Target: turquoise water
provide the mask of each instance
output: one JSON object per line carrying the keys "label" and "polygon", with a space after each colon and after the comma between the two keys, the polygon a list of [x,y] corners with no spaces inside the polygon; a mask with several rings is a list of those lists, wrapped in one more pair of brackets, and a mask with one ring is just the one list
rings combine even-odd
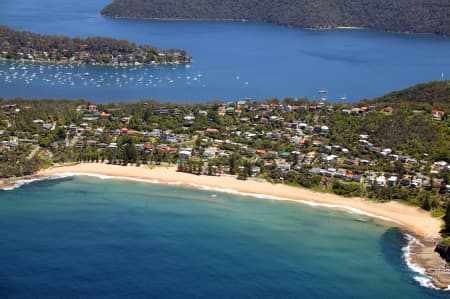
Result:
{"label": "turquoise water", "polygon": [[356,221],[361,216],[289,202],[283,202],[237,196],[209,191],[194,190],[144,183],[81,177],[36,182],[12,191],[0,191],[0,298],[448,298],[446,293],[420,287],[403,260],[401,249],[406,243],[399,231],[383,224]]}
{"label": "turquoise water", "polygon": [[272,97],[297,96],[317,97],[318,89],[329,89],[328,99],[335,101],[345,95],[351,100],[382,95],[393,90],[398,90],[417,83],[441,79],[442,71],[448,80],[450,73],[450,39],[433,36],[413,36],[365,31],[347,31],[343,30],[325,31],[307,31],[266,24],[234,22],[176,22],[117,20],[101,17],[98,11],[111,0],[89,0],[69,1],[47,0],[1,0],[0,5],[0,23],[15,28],[50,34],[64,34],[72,36],[102,35],[126,39],[139,43],[148,43],[163,48],[175,47],[185,49],[195,58],[190,68],[180,67],[139,68],[131,70],[98,68],[50,69],[44,66],[41,73],[39,66],[32,67],[14,66],[13,71],[10,64],[0,64],[0,96],[13,97],[17,96],[32,97],[85,98],[99,102],[115,100],[133,100],[147,98],[176,101],[206,101],[212,99],[233,100],[245,97],[264,99]]}

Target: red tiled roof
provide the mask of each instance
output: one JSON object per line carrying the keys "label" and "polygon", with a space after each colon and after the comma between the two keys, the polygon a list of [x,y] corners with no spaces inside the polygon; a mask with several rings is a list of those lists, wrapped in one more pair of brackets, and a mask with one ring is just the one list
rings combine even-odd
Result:
{"label": "red tiled roof", "polygon": [[262,155],[267,153],[267,151],[263,149],[256,149],[256,153]]}
{"label": "red tiled roof", "polygon": [[128,130],[128,134],[131,135],[135,136],[139,134],[139,131],[133,130]]}

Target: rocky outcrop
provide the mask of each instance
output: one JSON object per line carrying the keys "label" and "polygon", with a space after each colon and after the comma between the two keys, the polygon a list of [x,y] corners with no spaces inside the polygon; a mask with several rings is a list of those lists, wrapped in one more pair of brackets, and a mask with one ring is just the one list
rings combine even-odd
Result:
{"label": "rocky outcrop", "polygon": [[446,246],[448,245],[441,243],[436,246],[435,251],[439,253],[442,258],[446,260],[446,261],[450,263],[450,246]]}

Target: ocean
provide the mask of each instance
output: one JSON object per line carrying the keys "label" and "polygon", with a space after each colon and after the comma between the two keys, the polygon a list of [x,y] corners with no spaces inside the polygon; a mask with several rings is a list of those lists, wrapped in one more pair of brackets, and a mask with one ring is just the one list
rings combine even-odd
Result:
{"label": "ocean", "polygon": [[123,101],[150,99],[177,102],[204,102],[215,99],[233,101],[248,97],[258,100],[284,96],[319,98],[317,90],[328,89],[327,99],[336,103],[345,96],[349,102],[379,96],[394,90],[398,90],[423,82],[450,78],[450,38],[427,35],[409,35],[356,30],[309,31],[268,24],[245,22],[184,22],[119,20],[102,17],[98,13],[110,0],[88,0],[70,1],[48,0],[1,0],[0,5],[0,24],[16,29],[33,31],[44,34],[62,34],[72,36],[106,36],[129,40],[140,44],[147,43],[163,49],[172,48],[186,49],[194,60],[189,66],[131,67],[114,69],[98,67],[59,67],[44,65],[27,65],[0,63],[0,97],[14,97],[87,99],[94,102]]}
{"label": "ocean", "polygon": [[80,176],[34,182],[13,190],[0,192],[0,298],[448,298],[448,293],[422,287],[417,280],[421,276],[408,268],[403,251],[407,244],[404,234],[387,223],[369,219],[365,216],[291,202],[284,202],[222,193],[210,190],[197,190],[151,183],[104,179]]}

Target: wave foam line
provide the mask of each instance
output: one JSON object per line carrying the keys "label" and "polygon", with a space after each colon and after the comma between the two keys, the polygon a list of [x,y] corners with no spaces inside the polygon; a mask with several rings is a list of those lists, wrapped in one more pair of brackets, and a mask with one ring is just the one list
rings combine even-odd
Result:
{"label": "wave foam line", "polygon": [[[15,182],[13,186],[1,188],[0,190],[9,191],[14,190],[21,187],[35,182],[49,180],[56,180],[71,177],[78,176],[82,176],[95,177],[104,180],[110,179],[114,179],[132,181],[141,182],[146,183],[161,184],[161,182],[157,180],[151,179],[142,179],[129,177],[115,176],[111,176],[99,174],[85,173],[69,172],[64,173],[48,175],[40,177],[29,179],[19,180]],[[180,184],[178,183],[172,183],[175,184]]]}
{"label": "wave foam line", "polygon": [[[18,180],[13,187],[6,187],[0,190],[13,190],[19,188],[24,185],[39,181],[63,179],[64,178],[76,176],[84,176],[95,177],[101,179],[114,179],[131,181],[147,183],[173,185],[179,186],[186,185],[193,187],[196,189],[207,191],[213,191],[230,194],[265,199],[281,201],[287,201],[299,203],[314,207],[323,207],[343,210],[349,213],[363,215],[372,218],[380,219],[386,221],[398,224],[402,223],[390,218],[369,213],[355,208],[343,205],[320,203],[304,200],[279,197],[271,195],[242,192],[232,189],[212,187],[191,183],[185,184],[178,181],[164,182],[154,179],[144,179],[121,176],[113,176],[98,174],[86,173],[68,172],[66,173],[50,175],[26,180]],[[431,277],[427,275],[425,269],[413,263],[411,256],[411,246],[424,246],[418,239],[409,234],[404,234],[407,243],[402,249],[404,259],[409,269],[414,272],[420,274],[413,277],[422,287],[431,288],[437,290],[443,290],[434,286]],[[443,291],[450,291],[450,285],[449,287]]]}
{"label": "wave foam line", "polygon": [[95,177],[104,180],[112,179],[132,181],[146,183],[171,185],[180,186],[190,186],[196,189],[207,191],[213,191],[230,194],[257,198],[281,201],[287,201],[299,203],[314,207],[322,207],[342,210],[352,214],[356,214],[382,220],[393,223],[402,224],[394,219],[363,211],[349,206],[334,204],[320,203],[306,200],[281,197],[271,195],[243,192],[234,189],[230,189],[214,187],[192,183],[184,183],[177,181],[160,181],[156,179],[146,179],[121,176],[112,176],[100,174],[73,172],[65,172],[65,173],[49,175],[44,176],[31,179],[17,181],[14,186],[3,188],[3,190],[13,190],[34,182],[48,180],[54,180],[77,176],[84,176]]}
{"label": "wave foam line", "polygon": [[363,211],[349,206],[334,204],[320,203],[306,200],[286,198],[287,197],[280,197],[271,195],[263,194],[252,193],[242,192],[232,189],[219,188],[189,183],[189,185],[198,189],[208,191],[214,191],[236,195],[253,197],[263,199],[275,200],[280,201],[286,201],[299,203],[314,207],[322,207],[343,210],[352,214],[364,215],[365,216],[382,220],[398,224],[402,224],[401,223],[393,219]]}
{"label": "wave foam line", "polygon": [[407,240],[407,244],[402,248],[403,257],[408,268],[413,272],[419,274],[414,276],[413,275],[413,279],[419,283],[421,287],[429,288],[442,291],[450,291],[450,286],[447,287],[449,288],[443,289],[438,288],[433,284],[433,280],[431,276],[427,275],[425,269],[416,264],[413,263],[411,255],[411,248],[414,246],[418,246],[422,247],[424,246],[418,239],[413,236],[409,234],[404,234],[405,239]]}
{"label": "wave foam line", "polygon": [[12,186],[0,188],[0,190],[9,191],[14,190],[28,184],[32,184],[30,183],[41,181],[55,179],[64,178],[64,176],[55,175],[54,177],[52,176],[39,177],[31,179],[25,179],[16,181]]}

